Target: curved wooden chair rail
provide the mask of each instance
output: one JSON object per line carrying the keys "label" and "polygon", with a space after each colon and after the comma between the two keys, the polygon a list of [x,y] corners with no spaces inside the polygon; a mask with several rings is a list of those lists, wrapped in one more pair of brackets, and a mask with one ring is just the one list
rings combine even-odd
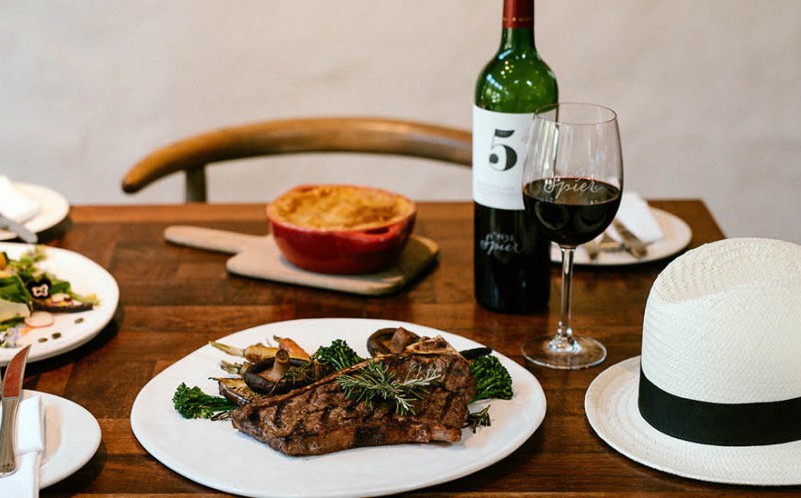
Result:
{"label": "curved wooden chair rail", "polygon": [[187,202],[205,202],[207,198],[205,167],[209,164],[230,160],[269,155],[312,152],[353,152],[385,154],[426,158],[470,167],[472,150],[471,132],[464,130],[411,121],[389,119],[345,117],[341,118],[310,118],[267,121],[224,128],[190,137],[156,150],[134,165],[126,174],[121,187],[126,193],[133,193],[166,176],[181,171],[186,172],[186,188],[185,197]]}

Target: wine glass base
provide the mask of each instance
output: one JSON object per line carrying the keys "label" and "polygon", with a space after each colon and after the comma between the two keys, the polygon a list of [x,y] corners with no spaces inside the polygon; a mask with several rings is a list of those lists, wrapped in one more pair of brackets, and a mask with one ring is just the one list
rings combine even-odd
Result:
{"label": "wine glass base", "polygon": [[522,352],[526,360],[540,366],[557,369],[573,370],[591,367],[603,362],[607,354],[606,348],[598,341],[589,337],[579,337],[573,336],[571,342],[551,335],[529,339],[522,347]]}

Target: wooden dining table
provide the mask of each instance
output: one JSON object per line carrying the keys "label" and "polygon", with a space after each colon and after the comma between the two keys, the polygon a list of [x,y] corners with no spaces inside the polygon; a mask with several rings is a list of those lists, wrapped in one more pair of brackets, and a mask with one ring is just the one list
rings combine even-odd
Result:
{"label": "wooden dining table", "polygon": [[[258,325],[301,318],[348,317],[398,320],[428,326],[473,339],[526,366],[544,388],[548,410],[542,424],[522,446],[501,461],[459,479],[415,491],[414,496],[507,497],[540,496],[645,496],[801,494],[801,487],[759,488],[706,483],[666,474],[630,460],[606,445],[592,430],[584,414],[584,394],[593,379],[607,367],[639,354],[644,309],[651,284],[670,259],[619,267],[578,267],[574,284],[574,328],[601,340],[608,347],[608,358],[601,366],[577,371],[562,371],[526,365],[519,349],[528,336],[555,329],[558,317],[559,267],[554,264],[550,308],[528,315],[499,314],[480,307],[474,299],[472,272],[472,204],[467,202],[422,202],[414,232],[434,240],[441,247],[437,262],[425,274],[391,296],[369,297],[236,276],[226,272],[227,255],[177,246],[165,241],[164,230],[173,224],[193,225],[258,235],[267,234],[263,204],[219,204],[72,206],[68,220],[44,234],[45,244],[81,253],[107,269],[120,285],[120,303],[112,321],[90,342],[65,354],[29,364],[23,387],[61,396],[83,406],[97,419],[102,431],[101,446],[89,462],[70,476],[42,490],[41,496],[124,497],[207,497],[228,495],[189,480],[163,465],[140,445],[131,428],[130,415],[136,396],[146,383],[166,368],[211,340]],[[650,204],[683,218],[692,230],[691,248],[725,237],[706,205],[698,200],[657,200]]]}

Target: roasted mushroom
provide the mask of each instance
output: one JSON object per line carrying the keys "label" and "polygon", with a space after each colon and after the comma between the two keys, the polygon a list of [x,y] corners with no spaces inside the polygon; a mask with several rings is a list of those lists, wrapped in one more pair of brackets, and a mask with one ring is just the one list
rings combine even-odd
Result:
{"label": "roasted mushroom", "polygon": [[305,379],[299,379],[294,376],[287,376],[290,367],[308,367],[309,362],[291,357],[285,350],[280,349],[273,358],[268,358],[248,366],[242,374],[242,378],[248,386],[257,393],[268,395],[280,394],[305,384]]}
{"label": "roasted mushroom", "polygon": [[261,396],[250,388],[242,378],[214,378],[218,383],[218,389],[221,395],[230,401],[240,406],[245,405],[261,397]]}
{"label": "roasted mushroom", "polygon": [[367,349],[371,356],[374,357],[379,354],[399,354],[407,346],[420,340],[420,336],[402,327],[388,328],[379,329],[370,336],[367,341]]}

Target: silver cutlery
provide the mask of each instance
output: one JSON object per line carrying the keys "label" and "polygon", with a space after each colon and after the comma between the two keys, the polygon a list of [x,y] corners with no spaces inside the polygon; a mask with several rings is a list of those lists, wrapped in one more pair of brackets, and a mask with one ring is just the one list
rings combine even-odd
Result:
{"label": "silver cutlery", "polygon": [[624,249],[637,259],[647,256],[647,244],[641,240],[635,235],[621,222],[617,218],[611,223],[622,239]]}
{"label": "silver cutlery", "polygon": [[584,248],[587,253],[589,260],[593,261],[597,258],[601,251],[600,246],[600,240],[594,239],[584,244]]}
{"label": "silver cutlery", "polygon": [[16,462],[14,452],[14,442],[16,435],[16,418],[18,406],[21,398],[25,367],[30,345],[28,345],[14,356],[6,368],[3,380],[2,391],[2,418],[0,422],[0,477],[12,474],[16,471]]}
{"label": "silver cutlery", "polygon": [[614,239],[606,232],[604,232],[600,239],[595,239],[583,245],[588,255],[590,261],[594,261],[599,256],[601,252],[615,252],[621,250],[624,248],[622,243]]}
{"label": "silver cutlery", "polygon": [[36,243],[38,239],[37,235],[23,225],[9,218],[4,216],[0,212],[0,229],[4,229],[12,232],[18,236],[19,238],[28,243]]}

